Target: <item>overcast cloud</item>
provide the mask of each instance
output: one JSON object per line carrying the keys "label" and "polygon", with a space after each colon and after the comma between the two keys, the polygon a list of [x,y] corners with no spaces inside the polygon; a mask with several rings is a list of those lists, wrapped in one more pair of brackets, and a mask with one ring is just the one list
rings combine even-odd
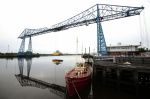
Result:
{"label": "overcast cloud", "polygon": [[[107,45],[117,45],[118,42],[120,42],[124,45],[137,45],[141,41],[144,47],[150,47],[149,41],[150,35],[150,20],[149,22],[150,15],[149,11],[150,11],[150,0],[0,0],[0,52],[18,52],[21,41],[18,37],[25,28],[41,28],[46,27],[50,28],[53,25],[57,23],[65,20],[85,10],[98,3],[113,4],[118,5],[139,6],[143,6],[146,8],[142,12],[140,16],[137,16],[121,19],[105,22],[102,23],[104,34]],[[97,41],[96,35],[97,33],[96,28],[96,24],[93,25],[78,27],[67,30],[66,31],[54,32],[37,36],[32,38],[33,52],[46,53],[51,53],[55,51],[55,50],[59,50],[64,53],[76,53],[76,38],[78,37],[79,42],[78,47],[79,52],[81,52],[82,46],[87,48],[90,46],[92,51],[96,51],[96,39]],[[28,39],[26,39],[26,48],[27,50]]]}

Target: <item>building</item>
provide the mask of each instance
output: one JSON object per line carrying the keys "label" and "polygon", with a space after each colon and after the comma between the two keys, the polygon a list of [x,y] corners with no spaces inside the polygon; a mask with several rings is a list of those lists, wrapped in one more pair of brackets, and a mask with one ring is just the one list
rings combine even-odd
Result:
{"label": "building", "polygon": [[115,56],[128,56],[139,55],[138,47],[141,45],[121,45],[121,44],[117,46],[107,46],[108,55]]}

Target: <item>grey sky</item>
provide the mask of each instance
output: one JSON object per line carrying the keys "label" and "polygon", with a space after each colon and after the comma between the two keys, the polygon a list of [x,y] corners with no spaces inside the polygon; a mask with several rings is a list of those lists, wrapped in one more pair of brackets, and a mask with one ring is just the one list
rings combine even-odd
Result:
{"label": "grey sky", "polygon": [[[149,47],[150,28],[150,20],[149,22],[150,14],[149,12],[150,8],[150,0],[0,0],[0,14],[1,12],[0,21],[0,52],[18,52],[19,47],[21,42],[21,40],[17,38],[25,28],[37,28],[48,27],[48,28],[57,23],[65,20],[81,12],[98,3],[113,4],[118,5],[139,6],[143,6],[146,8],[142,12],[140,16],[136,16],[122,19],[115,20],[107,22],[103,22],[102,25],[106,42],[107,45],[117,45],[118,42],[120,42],[124,45],[139,44],[139,42],[143,42],[143,47]],[[76,52],[76,38],[78,37],[79,41],[78,48],[80,53],[82,46],[87,48],[90,46],[92,51],[96,50],[96,24],[92,25],[79,27],[74,28],[64,31],[46,34],[37,36],[32,38],[33,46],[33,51],[43,53],[51,53],[55,51],[55,50],[59,50],[65,53],[72,53]],[[26,49],[28,42],[28,38],[26,41]]]}

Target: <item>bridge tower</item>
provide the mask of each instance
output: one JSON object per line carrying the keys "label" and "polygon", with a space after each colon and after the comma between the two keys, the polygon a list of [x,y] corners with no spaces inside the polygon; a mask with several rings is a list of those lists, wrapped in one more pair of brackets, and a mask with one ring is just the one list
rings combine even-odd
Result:
{"label": "bridge tower", "polygon": [[25,45],[25,38],[26,37],[22,38],[22,41],[19,49],[18,56],[23,56],[24,55]]}
{"label": "bridge tower", "polygon": [[25,38],[26,37],[22,38],[22,41],[19,49],[18,56],[22,57],[25,56],[32,56],[32,40],[30,35],[29,40],[28,49],[25,53]]}
{"label": "bridge tower", "polygon": [[96,19],[97,23],[96,21],[97,25],[97,51],[98,55],[101,54],[102,55],[106,55],[107,53],[106,43],[105,40],[102,27],[101,22],[102,18],[100,17],[99,6],[97,3],[97,17]]}
{"label": "bridge tower", "polygon": [[26,53],[28,56],[32,56],[32,42],[31,37],[30,35],[29,40],[28,49]]}

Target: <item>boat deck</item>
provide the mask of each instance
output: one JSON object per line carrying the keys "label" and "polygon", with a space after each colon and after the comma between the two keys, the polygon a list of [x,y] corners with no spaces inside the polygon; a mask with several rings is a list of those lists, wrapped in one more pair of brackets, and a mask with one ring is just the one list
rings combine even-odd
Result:
{"label": "boat deck", "polygon": [[91,70],[90,67],[75,67],[75,68],[71,70],[71,71],[67,73],[66,77],[69,78],[81,78],[89,76],[91,74]]}

